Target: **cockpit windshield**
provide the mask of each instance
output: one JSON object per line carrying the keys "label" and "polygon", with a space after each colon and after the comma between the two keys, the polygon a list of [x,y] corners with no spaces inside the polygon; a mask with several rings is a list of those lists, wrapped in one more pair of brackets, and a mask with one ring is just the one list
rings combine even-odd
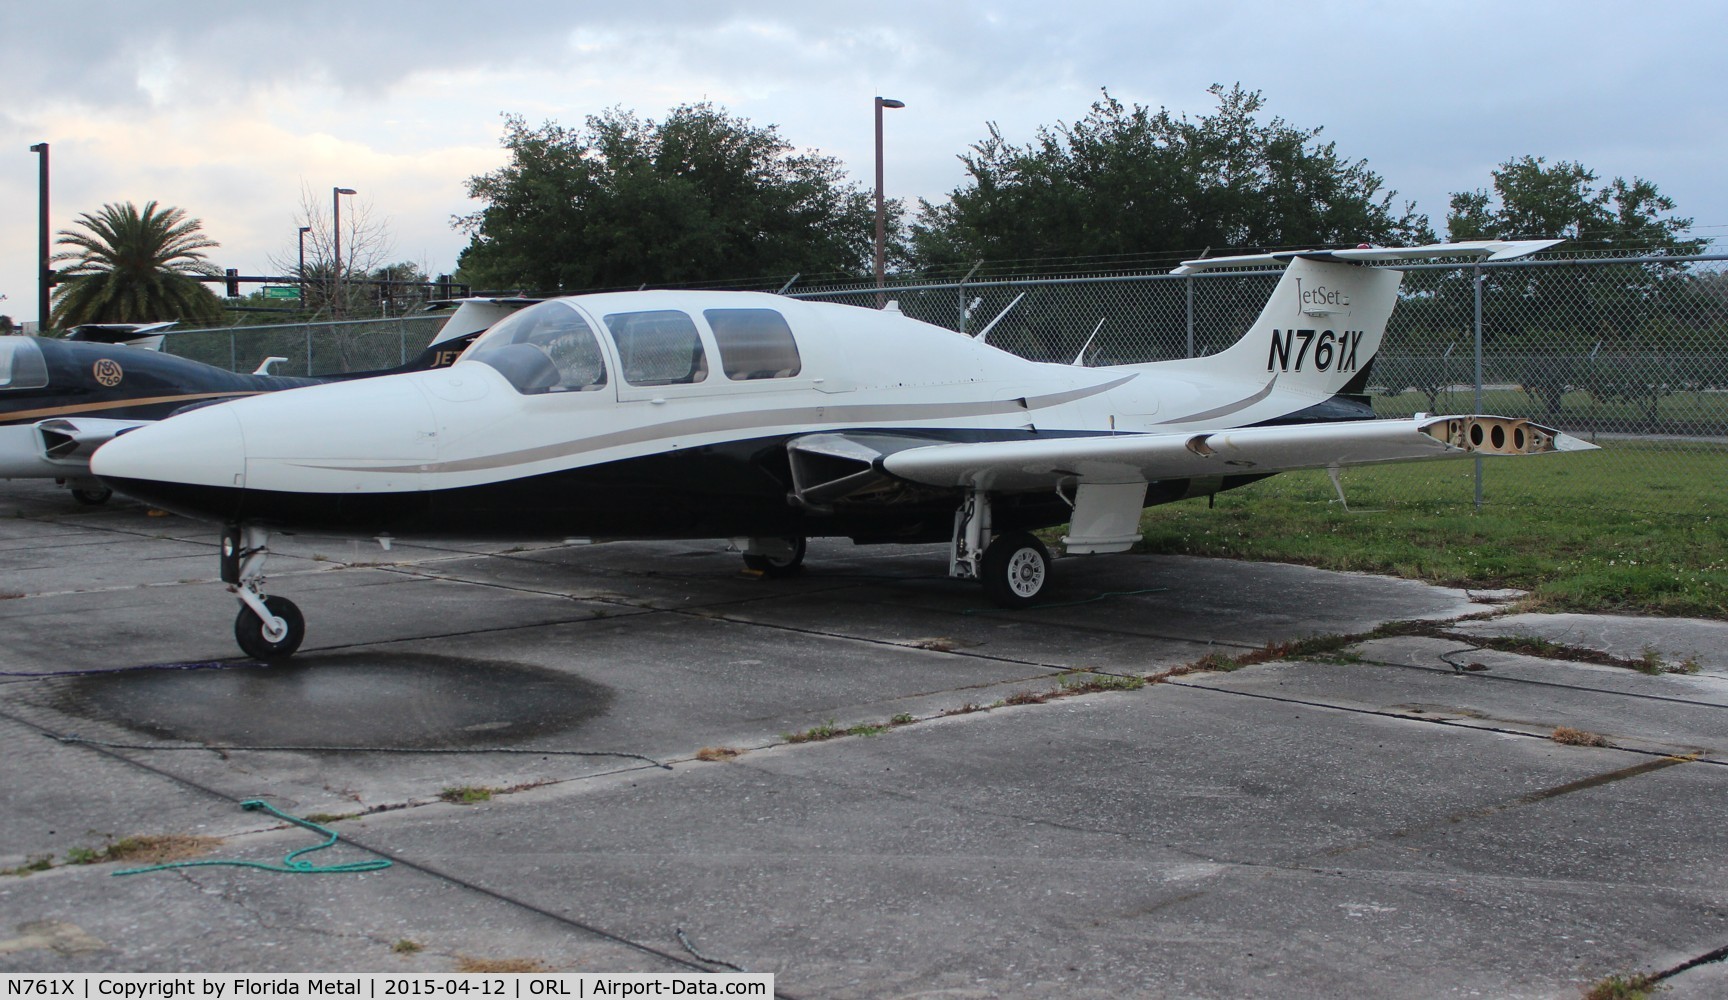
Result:
{"label": "cockpit windshield", "polygon": [[21,336],[0,336],[0,391],[11,389],[39,388],[48,385],[47,367],[40,345],[32,338]]}
{"label": "cockpit windshield", "polygon": [[566,303],[554,300],[533,305],[500,321],[480,337],[461,358],[487,364],[502,373],[520,393],[528,394],[598,390],[606,385],[607,376],[596,335],[580,313]]}

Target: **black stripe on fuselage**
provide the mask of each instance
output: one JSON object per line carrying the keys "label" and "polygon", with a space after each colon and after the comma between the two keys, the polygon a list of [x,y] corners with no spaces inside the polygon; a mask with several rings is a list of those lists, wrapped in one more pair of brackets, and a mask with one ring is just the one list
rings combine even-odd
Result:
{"label": "black stripe on fuselage", "polygon": [[[844,536],[863,541],[939,541],[949,539],[960,490],[906,485],[889,501],[854,501],[811,510],[793,500],[786,444],[799,434],[764,437],[690,448],[471,487],[398,493],[296,493],[104,477],[111,488],[155,506],[199,519],[354,534],[433,534],[500,539],[579,537],[707,537]],[[1027,530],[1066,523],[1072,510],[1056,493],[999,495],[992,506],[996,530]],[[926,444],[1098,436],[1098,431],[1063,433],[968,429],[848,429],[849,433],[907,437]],[[1147,506],[1183,499],[1191,493],[1189,479],[1151,483]],[[1265,476],[1229,476],[1205,493],[1227,490]]]}

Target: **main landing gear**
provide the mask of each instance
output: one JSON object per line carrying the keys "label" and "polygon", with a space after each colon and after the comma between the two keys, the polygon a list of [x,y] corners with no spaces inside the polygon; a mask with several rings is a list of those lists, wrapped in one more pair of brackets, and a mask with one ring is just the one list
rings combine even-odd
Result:
{"label": "main landing gear", "polygon": [[56,479],[57,484],[66,486],[74,500],[81,505],[96,506],[104,504],[112,497],[112,491],[95,478]]}
{"label": "main landing gear", "polygon": [[733,544],[742,554],[743,561],[747,569],[770,578],[779,578],[791,576],[801,572],[806,552],[806,540],[802,535],[783,538],[741,538],[733,540]]}
{"label": "main landing gear", "polygon": [[1046,547],[1031,533],[1016,531],[992,536],[990,498],[984,490],[970,490],[956,515],[950,569],[950,577],[980,580],[988,599],[997,606],[1013,609],[1028,607],[1034,603],[1052,580],[1052,559]]}
{"label": "main landing gear", "polygon": [[221,547],[221,578],[242,605],[235,623],[235,637],[242,651],[253,658],[266,661],[285,659],[297,651],[305,636],[304,617],[296,605],[285,597],[265,595],[263,569],[268,552],[268,530],[257,526],[229,525],[223,531]]}

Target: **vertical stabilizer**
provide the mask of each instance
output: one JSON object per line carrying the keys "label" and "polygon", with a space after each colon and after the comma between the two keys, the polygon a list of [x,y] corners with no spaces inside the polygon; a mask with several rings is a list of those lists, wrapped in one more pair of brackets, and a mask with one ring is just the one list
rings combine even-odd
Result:
{"label": "vertical stabilizer", "polygon": [[1265,383],[1275,379],[1278,389],[1300,391],[1323,397],[1342,391],[1353,381],[1363,377],[1379,348],[1396,301],[1403,272],[1388,268],[1299,258],[1291,260],[1261,313],[1246,335],[1224,352],[1196,361],[1211,373]]}

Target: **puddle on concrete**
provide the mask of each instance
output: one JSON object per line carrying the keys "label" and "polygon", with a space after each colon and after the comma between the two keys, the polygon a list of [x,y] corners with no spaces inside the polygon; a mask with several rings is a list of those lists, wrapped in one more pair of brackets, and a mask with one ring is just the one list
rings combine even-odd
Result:
{"label": "puddle on concrete", "polygon": [[73,715],[115,723],[151,737],[221,746],[256,746],[454,748],[506,745],[549,734],[567,732],[608,709],[612,689],[571,675],[519,663],[434,655],[378,653],[308,653],[280,666],[243,666],[218,670],[148,670],[84,677],[71,681],[54,699],[57,710]]}

